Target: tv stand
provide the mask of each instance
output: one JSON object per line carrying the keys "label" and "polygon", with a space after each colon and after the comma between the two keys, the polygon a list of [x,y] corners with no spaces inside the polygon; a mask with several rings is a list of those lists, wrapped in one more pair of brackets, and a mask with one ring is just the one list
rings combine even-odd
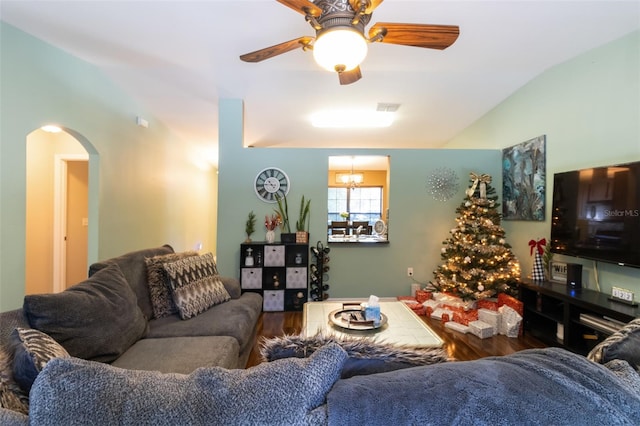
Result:
{"label": "tv stand", "polygon": [[585,355],[598,343],[628,322],[640,316],[640,307],[628,305],[609,300],[609,295],[597,291],[586,289],[579,289],[575,290],[563,284],[547,282],[535,283],[530,280],[523,280],[520,284],[519,289],[520,299],[524,305],[524,331],[529,333],[551,346],[561,346],[571,351]]}

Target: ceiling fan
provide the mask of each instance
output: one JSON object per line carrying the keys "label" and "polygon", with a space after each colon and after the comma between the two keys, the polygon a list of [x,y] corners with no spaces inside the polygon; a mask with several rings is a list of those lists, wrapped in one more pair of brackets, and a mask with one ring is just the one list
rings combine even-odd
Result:
{"label": "ceiling fan", "polygon": [[302,14],[316,32],[316,37],[304,36],[239,56],[244,62],[259,62],[296,49],[312,50],[317,63],[330,71],[338,72],[340,84],[350,84],[359,80],[362,76],[359,65],[367,54],[367,44],[377,42],[443,50],[452,45],[459,36],[459,27],[451,25],[414,24],[398,23],[376,23],[369,30],[367,39],[365,35],[365,28],[370,21],[373,12],[384,0],[317,0],[313,2],[306,0],[276,0],[280,3]]}

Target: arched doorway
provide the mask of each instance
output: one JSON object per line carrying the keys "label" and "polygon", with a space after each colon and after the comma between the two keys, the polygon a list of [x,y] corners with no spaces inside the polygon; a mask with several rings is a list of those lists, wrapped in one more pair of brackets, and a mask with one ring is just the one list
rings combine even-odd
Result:
{"label": "arched doorway", "polygon": [[92,187],[97,187],[97,182],[89,176],[98,176],[90,169],[97,167],[97,155],[91,155],[95,150],[85,139],[68,129],[53,133],[38,129],[27,135],[26,176],[26,219],[25,294],[58,292],[86,278],[88,264],[96,258],[90,254],[97,252],[97,226],[91,212],[97,212],[97,195],[92,196]]}

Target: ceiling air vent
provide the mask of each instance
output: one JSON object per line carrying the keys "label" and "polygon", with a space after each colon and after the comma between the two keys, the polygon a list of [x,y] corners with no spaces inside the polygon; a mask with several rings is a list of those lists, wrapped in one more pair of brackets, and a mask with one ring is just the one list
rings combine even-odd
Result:
{"label": "ceiling air vent", "polygon": [[377,111],[380,112],[396,112],[400,106],[400,104],[396,103],[378,103],[377,106]]}

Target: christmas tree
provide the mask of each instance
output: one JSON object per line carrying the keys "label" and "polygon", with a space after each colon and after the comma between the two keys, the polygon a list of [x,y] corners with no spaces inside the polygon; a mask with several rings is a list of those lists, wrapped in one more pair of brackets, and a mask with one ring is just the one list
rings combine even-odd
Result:
{"label": "christmas tree", "polygon": [[494,189],[490,184],[491,176],[471,173],[471,187],[466,190],[466,196],[463,202],[457,209],[456,227],[450,231],[451,235],[444,243],[440,256],[444,262],[434,271],[435,279],[430,283],[436,290],[457,296],[465,300],[473,299],[478,300],[492,297],[499,293],[515,294],[516,287],[520,277],[520,266],[505,239],[505,232],[501,225],[501,215],[498,211],[499,204]]}

